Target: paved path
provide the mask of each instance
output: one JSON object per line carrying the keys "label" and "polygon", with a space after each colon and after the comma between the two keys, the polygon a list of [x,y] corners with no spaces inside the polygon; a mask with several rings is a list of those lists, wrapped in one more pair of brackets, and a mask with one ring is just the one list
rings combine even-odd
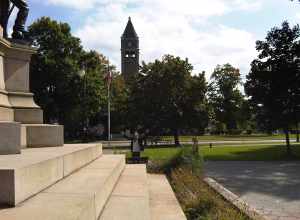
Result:
{"label": "paved path", "polygon": [[300,220],[300,162],[244,162],[230,161],[228,162],[206,162],[205,167],[206,175],[213,178],[223,185],[231,191],[241,197],[245,201],[265,215],[268,219],[275,220]]}
{"label": "paved path", "polygon": [[[237,140],[217,141],[201,141],[201,139],[198,143],[201,145],[209,145],[211,142],[214,146],[219,145],[231,145],[256,144],[280,144],[285,143],[285,140],[281,139],[275,140],[250,140],[244,139],[246,140]],[[111,141],[110,145],[112,146],[119,147],[129,147],[130,145],[130,141]],[[160,141],[156,144],[157,146],[164,145],[172,144],[175,142],[171,141]],[[98,141],[102,143],[103,143],[103,147],[106,148],[108,147],[108,142],[106,141]],[[193,144],[193,142],[191,141],[182,141],[179,143],[184,144]],[[295,142],[297,141],[293,139],[290,140],[292,143]]]}

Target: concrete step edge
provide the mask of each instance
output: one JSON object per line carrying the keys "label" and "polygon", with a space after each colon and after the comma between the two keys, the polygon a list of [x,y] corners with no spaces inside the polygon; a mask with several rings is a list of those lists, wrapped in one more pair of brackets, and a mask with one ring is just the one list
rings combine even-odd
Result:
{"label": "concrete step edge", "polygon": [[146,165],[126,165],[126,166],[106,205],[98,220],[150,220],[149,192],[148,185],[146,169]]}
{"label": "concrete step edge", "polygon": [[171,186],[168,181],[165,175],[148,174],[149,193],[150,197],[150,206],[151,220],[186,220],[185,215],[173,191]]}
{"label": "concrete step edge", "polygon": [[0,205],[9,205],[14,206],[38,193],[79,169],[85,166],[102,155],[102,148],[100,144],[87,145],[66,145],[62,147],[35,149],[28,149],[22,150],[21,154],[17,155],[8,155],[0,156],[0,179],[3,180],[0,184]]}
{"label": "concrete step edge", "polygon": [[[114,156],[107,159],[106,154],[101,157],[87,166],[77,171],[30,199],[11,209],[0,209],[0,220],[22,219],[31,220],[39,219],[48,220],[58,220],[62,219],[67,220],[96,220],[110,196],[125,166],[125,156]],[[107,161],[110,161],[110,167],[106,165]]]}

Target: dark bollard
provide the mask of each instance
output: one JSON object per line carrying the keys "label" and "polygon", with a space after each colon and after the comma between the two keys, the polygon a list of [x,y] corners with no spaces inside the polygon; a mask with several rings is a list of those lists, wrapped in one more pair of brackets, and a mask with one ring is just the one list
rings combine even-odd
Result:
{"label": "dark bollard", "polygon": [[192,150],[194,155],[198,155],[199,154],[199,150],[198,139],[197,138],[193,138],[192,140],[193,142],[193,146]]}

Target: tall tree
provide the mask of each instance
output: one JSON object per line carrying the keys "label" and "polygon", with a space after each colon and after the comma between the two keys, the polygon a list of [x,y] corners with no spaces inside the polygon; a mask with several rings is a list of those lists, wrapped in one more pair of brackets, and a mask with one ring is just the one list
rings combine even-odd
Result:
{"label": "tall tree", "polygon": [[[81,130],[84,125],[84,120],[99,111],[99,109],[104,101],[105,92],[103,91],[104,87],[103,72],[105,65],[100,55],[93,51],[88,53],[84,51],[78,38],[72,36],[70,26],[66,23],[60,23],[47,17],[42,17],[33,23],[29,28],[29,33],[37,48],[37,53],[33,55],[30,68],[31,88],[35,95],[36,102],[44,109],[45,122],[58,122],[65,125],[66,135],[71,134],[76,134]],[[80,75],[85,70],[85,77]]]}
{"label": "tall tree", "polygon": [[225,124],[226,128],[229,132],[233,132],[234,130],[238,129],[238,125],[242,118],[241,110],[244,100],[242,95],[239,89],[239,85],[241,85],[241,79],[239,69],[234,68],[231,64],[226,64],[222,66],[218,65],[215,69],[211,77],[211,82],[209,86],[209,91],[208,93],[209,101],[213,108],[215,115],[217,121]]}
{"label": "tall tree", "polygon": [[129,86],[124,79],[122,75],[118,74],[114,74],[111,86],[111,103],[112,127],[113,129],[121,131],[127,128],[129,115],[128,112],[128,104],[130,93],[130,88]]}
{"label": "tall tree", "polygon": [[298,124],[300,97],[300,73],[299,69],[300,59],[299,55],[300,35],[300,30],[298,25],[291,27],[289,26],[288,22],[283,22],[281,27],[275,27],[268,33],[265,41],[257,41],[256,48],[259,53],[258,58],[251,63],[251,70],[247,78],[247,82],[245,88],[246,93],[250,97],[250,101],[254,109],[256,109],[259,121],[265,124],[272,130],[279,129],[283,129],[286,135],[286,141],[288,153],[290,153],[290,149],[289,130],[292,125]]}
{"label": "tall tree", "polygon": [[[88,52],[84,52],[80,60],[81,69],[85,71],[85,75],[81,77],[81,94],[78,100],[79,105],[78,108],[80,108],[82,113],[83,113],[79,119],[81,118],[83,122],[88,123],[84,126],[88,127],[90,119],[94,118],[94,116],[106,109],[107,98],[105,78],[106,77],[107,67],[108,63],[107,58],[95,51],[90,51]],[[94,121],[96,122],[91,121],[91,123],[96,124],[100,121]],[[109,68],[112,69],[112,67]]]}
{"label": "tall tree", "polygon": [[207,88],[207,84],[203,73],[196,76],[191,75],[193,67],[187,60],[183,60],[179,57],[175,57],[170,55],[166,55],[160,60],[155,60],[155,62],[141,65],[141,73],[132,84],[132,91],[129,100],[129,113],[131,116],[130,121],[134,123],[134,126],[142,125],[153,132],[171,131],[174,136],[175,144],[180,146],[179,139],[180,132],[184,129],[190,129],[194,128],[202,132],[207,125],[208,120],[205,95]]}

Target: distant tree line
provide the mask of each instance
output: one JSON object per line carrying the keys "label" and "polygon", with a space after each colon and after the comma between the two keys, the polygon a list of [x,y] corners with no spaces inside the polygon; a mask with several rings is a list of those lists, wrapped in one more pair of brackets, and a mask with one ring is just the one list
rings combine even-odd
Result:
{"label": "distant tree line", "polygon": [[[121,76],[113,80],[113,98],[115,102],[114,112],[112,114],[116,120],[115,126],[122,121],[123,129],[128,128],[132,130],[137,129],[151,136],[168,135],[173,135],[175,144],[179,146],[179,135],[187,134],[192,135],[201,135],[206,133],[217,134],[240,134],[243,132],[251,133],[255,128],[255,124],[250,109],[249,102],[241,92],[238,86],[242,84],[239,70],[228,64],[221,66],[217,66],[212,75],[210,84],[206,80],[204,72],[192,76],[193,67],[187,59],[183,59],[170,55],[164,55],[161,60],[156,60],[147,64],[143,63],[140,70],[140,74],[129,79],[125,82]],[[118,90],[121,86],[122,91]]]}
{"label": "distant tree line", "polygon": [[[114,66],[109,67],[112,72],[111,96],[112,126],[114,132],[120,132],[128,129],[133,130],[137,129],[149,136],[168,135],[173,135],[176,145],[179,145],[179,135],[184,134],[197,135],[206,133],[215,134],[237,134],[257,132],[267,132],[271,133],[277,130],[282,130],[286,135],[288,150],[290,145],[289,140],[289,132],[294,129],[298,134],[300,98],[300,55],[299,26],[290,27],[288,23],[284,22],[281,27],[275,27],[267,35],[265,41],[257,41],[256,48],[259,53],[258,58],[253,61],[245,85],[242,83],[240,70],[229,64],[217,65],[208,82],[204,72],[192,75],[193,67],[188,60],[172,55],[166,55],[161,58],[148,63],[143,62],[140,68],[140,73],[126,80],[116,71]],[[73,139],[80,138],[86,134],[90,128],[98,124],[106,125],[107,115],[107,91],[105,77],[108,71],[108,61],[105,56],[95,51],[85,51],[81,45],[80,39],[73,37],[69,24],[56,22],[44,16],[29,27],[29,32],[38,50],[31,60],[31,87],[36,96],[36,100],[45,111],[45,121],[51,123],[60,123],[65,125],[66,137]],[[245,93],[241,92],[244,85]]]}

